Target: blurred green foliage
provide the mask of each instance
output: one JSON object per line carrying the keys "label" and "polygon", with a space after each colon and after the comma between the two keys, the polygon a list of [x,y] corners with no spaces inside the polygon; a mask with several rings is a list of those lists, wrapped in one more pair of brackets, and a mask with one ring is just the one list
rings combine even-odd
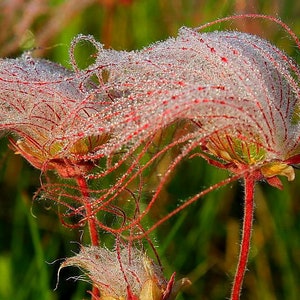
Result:
{"label": "blurred green foliage", "polygon": [[[82,233],[71,231],[62,227],[55,212],[54,204],[32,201],[33,194],[38,189],[40,174],[8,149],[6,137],[1,139],[0,196],[0,300],[33,300],[78,299],[89,298],[85,291],[87,285],[66,279],[80,273],[75,270],[63,270],[58,288],[54,291],[57,281],[56,274],[59,264],[56,260],[72,255],[72,251],[78,251],[78,244],[69,241],[80,241]],[[254,1],[236,0],[176,0],[172,1],[160,0],[138,1],[110,1],[92,1],[81,11],[76,13],[60,26],[58,31],[36,51],[40,55],[68,66],[68,49],[73,36],[79,33],[92,34],[107,47],[130,50],[137,49],[172,35],[183,25],[195,27],[223,16],[242,13],[259,13],[280,16],[296,33],[300,33],[300,2],[291,0],[277,1],[258,0]],[[165,223],[152,235],[165,268],[166,277],[176,270],[177,278],[185,276],[192,280],[193,285],[185,291],[179,299],[207,299],[216,300],[228,297],[237,260],[243,207],[242,198],[243,194],[242,183],[238,182],[226,187],[212,192]],[[300,294],[300,205],[298,197],[300,182],[296,175],[296,181],[289,183],[284,180],[284,191],[278,191],[261,182],[256,189],[256,210],[251,253],[243,291],[242,299],[274,300],[276,299],[297,300]],[[190,195],[227,177],[227,173],[209,166],[199,158],[182,162],[168,188],[168,201],[160,212],[162,216],[174,209],[178,199],[184,200]],[[231,29],[238,29],[263,35],[291,54],[299,61],[299,57],[294,45],[278,27],[262,21],[241,20],[237,22],[227,22]],[[47,18],[56,18],[55,14],[40,16],[27,31],[30,39],[34,39],[40,26],[47,24]],[[49,1],[51,8],[58,7],[67,1]],[[6,55],[15,56],[22,52],[23,48],[17,48]],[[22,22],[22,16],[29,12],[24,11],[14,22]],[[226,24],[222,24],[213,29],[223,29]],[[35,39],[35,46],[39,47],[39,39]],[[2,24],[3,31],[8,24]]]}

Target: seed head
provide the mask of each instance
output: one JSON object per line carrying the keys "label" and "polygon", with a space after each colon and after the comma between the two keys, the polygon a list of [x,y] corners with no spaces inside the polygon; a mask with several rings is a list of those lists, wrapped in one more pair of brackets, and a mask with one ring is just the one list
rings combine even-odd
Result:
{"label": "seed head", "polygon": [[109,75],[103,88],[118,91],[121,96],[118,100],[118,114],[113,122],[118,123],[113,143],[116,147],[138,140],[142,141],[159,130],[179,120],[189,120],[193,125],[193,139],[198,140],[202,150],[229,164],[235,172],[251,167],[261,169],[261,176],[271,178],[280,175],[287,176],[289,180],[293,180],[294,176],[293,168],[289,166],[290,159],[299,154],[299,97],[300,93],[299,84],[300,71],[298,65],[282,51],[265,40],[254,35],[231,31],[201,33],[185,27],[180,29],[178,37],[154,44],[140,51],[134,52],[120,52],[101,49],[93,69],[103,72],[104,68]]}
{"label": "seed head", "polygon": [[100,290],[101,299],[106,300],[134,299],[141,300],[160,300],[175,299],[176,295],[182,287],[190,284],[189,279],[183,279],[174,285],[174,275],[168,283],[163,276],[161,268],[152,261],[146,254],[135,248],[127,249],[124,248],[120,251],[111,251],[105,248],[92,246],[90,247],[82,247],[80,253],[73,257],[68,258],[59,268],[70,266],[76,266],[82,269],[95,286]]}
{"label": "seed head", "polygon": [[15,133],[16,139],[11,139],[13,150],[22,155],[35,167],[43,170],[56,169],[63,177],[72,177],[89,170],[92,166],[91,162],[84,159],[85,155],[92,152],[106,142],[109,135],[101,125],[96,128],[88,121],[104,106],[100,99],[96,99],[92,93],[86,93],[80,86],[80,81],[74,73],[54,63],[41,59],[34,59],[27,55],[23,55],[20,59],[0,59],[0,87],[1,91],[0,114],[0,129]]}

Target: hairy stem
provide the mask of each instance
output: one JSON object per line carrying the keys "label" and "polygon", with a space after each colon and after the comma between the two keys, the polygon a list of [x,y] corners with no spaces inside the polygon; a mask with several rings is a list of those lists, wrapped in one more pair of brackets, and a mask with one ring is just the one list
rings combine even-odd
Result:
{"label": "hairy stem", "polygon": [[[90,200],[89,197],[88,186],[85,178],[83,177],[78,177],[77,179],[77,183],[80,189],[82,195],[82,199],[85,209],[89,232],[91,243],[94,246],[99,246],[99,242],[100,243],[98,234],[97,229],[97,225],[93,213]],[[93,285],[92,294],[92,300],[95,300],[99,299],[100,294],[98,289],[94,286]]]}
{"label": "hairy stem", "polygon": [[234,280],[233,285],[231,296],[231,300],[239,300],[243,281],[248,259],[250,247],[251,234],[252,230],[253,219],[254,203],[254,194],[255,178],[250,175],[245,177],[245,189],[244,212],[244,216],[242,234],[242,239],[241,243],[239,259],[237,268]]}

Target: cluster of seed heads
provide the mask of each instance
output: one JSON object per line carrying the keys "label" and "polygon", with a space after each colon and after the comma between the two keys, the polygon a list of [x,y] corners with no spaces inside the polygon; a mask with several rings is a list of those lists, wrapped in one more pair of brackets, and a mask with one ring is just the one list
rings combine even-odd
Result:
{"label": "cluster of seed heads", "polygon": [[[100,178],[116,169],[130,158],[132,163],[112,187],[105,189],[90,207],[94,215],[106,207],[107,211],[116,211],[123,219],[124,230],[131,228],[124,220],[134,223],[143,232],[140,222],[158,196],[170,173],[180,161],[193,150],[198,149],[200,155],[214,165],[228,169],[238,176],[246,178],[251,173],[254,181],[265,179],[274,186],[281,187],[278,175],[286,176],[291,181],[295,177],[292,165],[299,162],[300,116],[299,98],[300,92],[299,83],[300,69],[293,59],[267,41],[254,35],[232,31],[221,31],[201,33],[194,29],[182,27],[177,37],[153,44],[139,51],[123,51],[107,50],[91,36],[78,36],[73,40],[70,50],[72,71],[46,60],[34,58],[28,53],[17,59],[0,59],[0,130],[12,133],[11,143],[14,150],[25,157],[32,165],[44,172],[54,170],[63,178]],[[182,123],[184,128],[170,139],[153,157],[158,157],[171,148],[180,146],[181,152],[161,178],[161,183],[144,212],[136,208],[134,216],[127,219],[123,210],[115,205],[105,207],[105,200],[109,205],[120,195],[119,190],[123,191],[150,165],[139,163],[140,159],[157,139],[158,134],[173,125],[179,128]],[[106,275],[98,282],[94,274],[99,268],[92,257],[101,262],[101,268],[114,269],[109,265],[129,260],[128,253],[121,251],[117,254],[124,259],[106,257],[107,265],[103,266],[103,257],[114,255],[104,249],[84,248],[79,255],[67,261],[64,265],[78,265],[86,269],[104,296],[124,297],[130,285],[138,295],[148,276],[162,291],[167,285],[155,271],[151,275],[145,265],[146,258],[140,253],[134,253],[130,266],[134,265],[134,271],[126,270],[126,264],[117,268],[110,284],[105,283]],[[91,43],[96,49],[95,62],[83,69],[78,67],[75,57],[75,49],[83,43]],[[107,169],[99,167],[98,160],[107,158]],[[113,282],[116,278],[120,278],[125,274],[125,285]],[[85,191],[82,196],[86,197],[93,191]],[[118,153],[118,161],[112,158]]]}

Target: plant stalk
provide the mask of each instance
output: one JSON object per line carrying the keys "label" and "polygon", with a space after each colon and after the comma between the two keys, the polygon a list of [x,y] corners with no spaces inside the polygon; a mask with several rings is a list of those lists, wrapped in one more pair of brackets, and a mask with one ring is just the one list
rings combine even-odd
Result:
{"label": "plant stalk", "polygon": [[245,184],[244,215],[242,234],[242,239],[240,249],[239,259],[236,271],[232,289],[231,296],[231,300],[239,300],[241,292],[242,286],[243,281],[246,269],[250,248],[250,244],[252,229],[253,222],[254,202],[254,198],[255,178],[251,175],[247,175],[244,180]]}
{"label": "plant stalk", "polygon": [[[77,178],[77,183],[80,189],[82,196],[83,200],[82,201],[85,208],[86,215],[91,243],[94,246],[99,246],[100,242],[99,237],[97,230],[97,226],[95,218],[93,214],[91,203],[89,199],[89,196],[88,185],[85,178],[81,176]],[[94,286],[93,285],[92,292],[92,300],[99,300],[100,298],[100,294],[98,289]]]}

